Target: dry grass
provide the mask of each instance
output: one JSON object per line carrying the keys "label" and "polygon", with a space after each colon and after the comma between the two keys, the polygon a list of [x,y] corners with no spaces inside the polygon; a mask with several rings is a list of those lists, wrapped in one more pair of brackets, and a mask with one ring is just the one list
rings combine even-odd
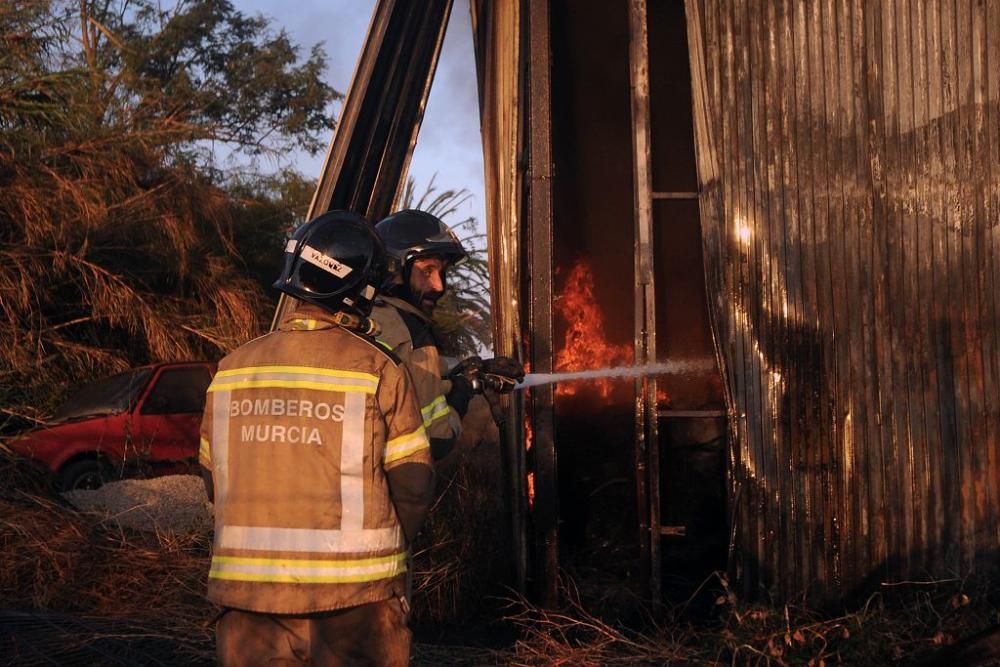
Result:
{"label": "dry grass", "polygon": [[0,556],[5,564],[0,570],[0,608],[68,613],[76,617],[126,621],[132,626],[149,627],[166,636],[181,638],[190,643],[211,646],[211,631],[208,624],[217,611],[204,598],[204,584],[208,566],[208,536],[134,533],[112,528],[95,516],[80,513],[49,491],[45,475],[0,448],[0,532]]}
{"label": "dry grass", "polygon": [[0,169],[8,175],[0,192],[0,220],[8,231],[0,235],[0,369],[7,383],[21,390],[0,400],[11,410],[22,404],[41,409],[66,386],[152,360],[180,360],[215,356],[260,332],[265,300],[249,278],[239,275],[238,260],[231,253],[228,225],[233,205],[222,192],[181,167],[159,169],[154,175],[143,163],[147,157],[129,139],[103,147],[106,153],[86,151],[56,158],[43,167],[23,156],[0,154]]}
{"label": "dry grass", "polygon": [[[522,636],[511,648],[495,653],[497,664],[533,666],[548,665],[655,665],[678,664],[728,665],[870,665],[947,664],[935,662],[939,654],[946,661],[944,648],[1000,623],[1000,613],[995,589],[959,581],[926,582],[906,588],[889,587],[870,596],[860,607],[840,613],[822,612],[803,603],[772,606],[742,602],[730,591],[724,575],[705,583],[717,587],[716,614],[709,618],[694,618],[686,605],[648,609],[640,630],[607,618],[598,618],[580,601],[574,589],[564,590],[565,606],[558,610],[541,610],[520,599],[512,601],[507,619],[517,625]],[[1000,653],[979,661],[959,664],[1000,665]]]}
{"label": "dry grass", "polygon": [[777,665],[796,664],[908,664],[1000,621],[995,588],[987,582],[954,579],[881,587],[856,608],[822,612],[804,601],[777,606],[741,603],[727,587],[725,577],[720,577],[719,626],[713,630],[713,652],[705,658],[741,664]]}
{"label": "dry grass", "polygon": [[[561,609],[542,610],[521,599],[511,601],[493,617],[484,613],[484,597],[495,592],[504,551],[491,542],[490,532],[502,531],[503,521],[490,527],[490,512],[499,511],[489,449],[458,466],[455,478],[444,493],[416,561],[416,620],[422,624],[470,624],[464,646],[420,644],[414,648],[414,664],[623,666],[676,664],[755,665],[910,664],[1000,621],[996,590],[959,580],[927,582],[909,587],[885,587],[855,609],[825,614],[804,603],[770,606],[740,601],[721,574],[703,585],[715,598],[714,614],[696,616],[687,605],[639,609],[630,601],[626,625],[606,600],[628,598],[588,590],[586,599],[567,581]],[[210,536],[134,533],[102,523],[99,517],[78,512],[50,492],[44,472],[0,449],[0,608],[28,611],[24,619],[3,611],[4,641],[46,636],[46,656],[67,655],[96,643],[118,655],[136,655],[136,645],[159,656],[182,655],[186,664],[212,662],[212,620],[217,610],[203,599]],[[474,624],[504,622],[516,639],[506,646],[483,641]]]}
{"label": "dry grass", "polygon": [[609,665],[659,665],[686,663],[692,659],[694,651],[661,628],[654,626],[646,632],[627,629],[621,625],[601,619],[587,611],[578,600],[570,599],[562,610],[542,610],[520,600],[513,606],[508,619],[520,628],[522,636],[511,649],[505,652],[504,664],[527,666],[556,665],[590,666]]}
{"label": "dry grass", "polygon": [[[438,467],[440,490],[425,526],[414,547],[414,612],[417,623],[445,623],[482,616],[485,610],[484,598],[503,594],[499,582],[506,581],[509,564],[505,559],[508,522],[503,507],[502,476],[499,469],[499,444],[488,441],[474,446],[460,447]],[[489,419],[488,412],[480,417]]]}

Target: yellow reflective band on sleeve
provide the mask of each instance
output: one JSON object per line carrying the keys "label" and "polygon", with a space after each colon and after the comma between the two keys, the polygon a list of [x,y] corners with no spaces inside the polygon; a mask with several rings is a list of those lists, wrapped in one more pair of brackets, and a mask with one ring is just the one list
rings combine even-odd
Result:
{"label": "yellow reflective band on sleeve", "polygon": [[430,446],[423,426],[420,426],[416,431],[393,439],[386,443],[383,462],[388,463],[402,459]]}
{"label": "yellow reflective band on sleeve", "polygon": [[429,404],[421,409],[424,427],[428,428],[437,420],[448,415],[451,407],[447,404],[445,395],[440,395]]}
{"label": "yellow reflective band on sleeve", "polygon": [[376,338],[376,342],[383,347],[389,351],[393,351],[393,346],[386,342],[382,340]]}
{"label": "yellow reflective band on sleeve", "polygon": [[225,556],[213,556],[209,578],[240,581],[316,584],[370,582],[394,577],[407,572],[406,551],[388,556],[362,559],[328,560],[252,558]]}
{"label": "yellow reflective band on sleeve", "polygon": [[208,391],[228,391],[236,389],[261,388],[288,388],[311,389],[322,391],[355,392],[374,394],[378,387],[379,379],[376,375],[355,371],[344,371],[325,368],[289,366],[261,366],[226,370],[217,373]]}
{"label": "yellow reflective band on sleeve", "polygon": [[202,462],[210,464],[212,459],[211,458],[211,449],[210,444],[208,440],[204,438],[200,438],[199,459]]}

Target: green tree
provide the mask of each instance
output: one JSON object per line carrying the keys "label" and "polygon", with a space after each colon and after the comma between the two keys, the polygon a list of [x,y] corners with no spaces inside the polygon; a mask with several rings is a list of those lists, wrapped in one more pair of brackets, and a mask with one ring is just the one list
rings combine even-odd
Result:
{"label": "green tree", "polygon": [[485,234],[479,231],[475,217],[454,220],[461,205],[467,202],[471,195],[464,189],[438,191],[433,178],[418,198],[413,178],[407,180],[401,199],[401,207],[423,210],[435,215],[455,230],[468,253],[468,260],[448,271],[449,291],[439,302],[434,314],[434,330],[443,354],[457,358],[479,353],[492,347],[488,260]]}
{"label": "green tree", "polygon": [[249,153],[298,147],[314,152],[323,148],[323,133],[333,128],[332,103],[341,96],[320,79],[327,63],[320,45],[314,46],[305,60],[299,61],[298,48],[283,31],[275,31],[263,16],[246,16],[226,0],[179,0],[166,10],[158,0],[17,0],[8,12],[15,24],[28,16],[43,30],[43,65],[47,72],[83,70],[88,84],[74,91],[79,103],[89,105],[91,121],[106,128],[125,127],[134,132],[151,132],[158,137],[171,136],[175,150],[192,151],[198,141],[220,141],[230,144],[233,149]]}
{"label": "green tree", "polygon": [[297,146],[315,150],[332,123],[329,108],[338,94],[320,80],[324,59],[317,46],[304,61],[297,58],[297,47],[260,17],[247,17],[222,0],[180,0],[169,12],[146,0],[16,1],[0,4],[0,321],[0,383],[9,389],[0,399],[0,411],[33,417],[42,416],[65,388],[99,374],[154,360],[215,357],[263,330],[270,316],[270,305],[252,274],[261,264],[247,239],[277,238],[288,228],[289,212],[277,213],[283,199],[311,186],[286,175],[255,183],[251,174],[240,184],[212,169],[211,142],[227,141],[231,149],[252,155]]}

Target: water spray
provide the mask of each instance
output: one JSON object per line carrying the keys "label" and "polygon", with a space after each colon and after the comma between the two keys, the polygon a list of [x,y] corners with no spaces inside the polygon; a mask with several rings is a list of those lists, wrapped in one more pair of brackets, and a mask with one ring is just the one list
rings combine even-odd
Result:
{"label": "water spray", "polygon": [[632,366],[605,368],[589,370],[551,373],[530,373],[525,375],[524,380],[515,387],[516,390],[525,389],[536,386],[562,382],[610,378],[632,378],[652,375],[675,374],[698,371],[711,371],[715,366],[714,362],[706,360],[680,361],[655,363],[639,366]]}

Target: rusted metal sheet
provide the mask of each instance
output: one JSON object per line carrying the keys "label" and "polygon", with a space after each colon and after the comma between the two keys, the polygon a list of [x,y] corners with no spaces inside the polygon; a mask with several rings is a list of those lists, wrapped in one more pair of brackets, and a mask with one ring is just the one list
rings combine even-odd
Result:
{"label": "rusted metal sheet", "polygon": [[[487,228],[491,250],[490,265],[495,351],[521,358],[533,372],[551,372],[553,355],[552,308],[553,293],[552,228],[552,148],[551,142],[549,4],[518,0],[472,2],[472,9],[479,81],[487,199]],[[517,580],[521,590],[528,588],[539,603],[550,607],[558,601],[559,539],[559,505],[554,426],[554,394],[552,386],[542,386],[513,395],[504,426],[512,502]]]}
{"label": "rusted metal sheet", "polygon": [[817,593],[838,597],[859,593],[874,582],[995,571],[1000,540],[1000,329],[1000,89],[1000,1],[953,0],[930,2],[839,0],[687,0],[687,10],[707,287],[730,411],[730,494],[735,524],[732,562],[747,592]]}
{"label": "rusted metal sheet", "polygon": [[[525,165],[521,162],[524,110],[522,66],[522,3],[518,0],[473,0],[470,4],[475,42],[480,97],[485,179],[485,198],[490,261],[491,297],[495,354],[523,358],[524,349],[522,312],[524,308],[522,268],[525,254],[523,200]],[[528,559],[527,552],[527,476],[524,392],[519,392],[508,402],[506,419],[502,429],[504,444],[504,471],[507,476],[508,504],[510,508],[516,588],[523,592],[526,587]]]}
{"label": "rusted metal sheet", "polygon": [[[527,299],[528,325],[524,333],[531,355],[531,368],[537,372],[552,372],[554,355],[553,324],[553,198],[552,187],[553,165],[551,126],[551,91],[550,20],[548,3],[527,1],[524,5],[527,22],[527,55],[528,69],[525,87],[528,104],[526,130],[528,165],[526,225],[530,236],[525,248],[525,263],[531,270],[525,281]],[[559,563],[559,524],[560,510],[555,429],[555,390],[551,384],[534,388],[531,394],[531,413],[533,436],[534,505],[532,515],[535,534],[536,589],[540,603],[552,607],[558,603]]]}
{"label": "rusted metal sheet", "polygon": [[[629,61],[631,105],[634,207],[635,240],[634,259],[636,270],[634,302],[634,364],[642,365],[656,361],[656,305],[653,271],[653,192],[650,162],[650,112],[649,57],[646,0],[629,0]],[[641,586],[652,592],[653,600],[659,600],[660,584],[659,552],[660,532],[659,458],[657,432],[656,380],[646,377],[635,380],[635,478]]]}
{"label": "rusted metal sheet", "polygon": [[338,208],[356,211],[376,220],[388,214],[405,184],[404,176],[416,141],[444,37],[451,8],[451,0],[431,0],[421,3],[380,0],[376,8],[369,31],[320,180],[313,205],[317,212]]}
{"label": "rusted metal sheet", "polygon": [[[451,11],[452,0],[428,0],[416,3],[378,0],[369,28],[317,186],[307,217],[311,219],[329,210],[342,209],[357,212],[375,222],[390,213],[405,183],[405,176],[416,141]],[[276,327],[295,300],[281,295],[272,326]]]}
{"label": "rusted metal sheet", "polygon": [[[524,359],[533,372],[553,371],[552,144],[551,136],[549,3],[510,1],[472,3],[474,33],[476,37],[486,178],[487,226],[491,250],[491,288],[496,352]],[[552,606],[558,602],[559,562],[559,493],[555,442],[554,389],[550,384],[513,395],[504,427],[513,514],[517,583],[543,605]]]}
{"label": "rusted metal sheet", "polygon": [[[485,2],[474,6],[483,109],[482,118],[487,190],[488,231],[491,243],[492,299],[497,352],[523,354],[535,372],[553,372],[567,332],[567,321],[556,312],[572,266],[578,261],[593,261],[595,274],[625,278],[624,286],[599,285],[601,293],[614,294],[614,323],[631,350],[633,310],[631,300],[632,200],[628,88],[628,12],[624,2],[608,10],[595,0],[582,14],[577,3],[522,2]],[[623,392],[612,409],[597,396],[560,403],[552,385],[516,393],[506,427],[513,444],[527,449],[526,478],[534,501],[522,518],[531,533],[529,587],[542,604],[556,603],[560,553],[579,551],[586,529],[583,517],[601,512],[587,510],[593,488],[608,488],[592,474],[601,466],[591,453],[631,460],[629,427],[635,402],[633,392]],[[614,82],[614,94],[594,82],[591,66],[602,61],[597,48],[585,63],[573,57],[577,45],[605,29],[604,10],[616,20],[615,52],[621,57],[599,79]],[[611,414],[622,442],[610,447],[593,418]],[[634,531],[632,498],[627,496],[628,517],[613,517],[623,532]],[[596,142],[586,140],[610,115],[614,131]],[[608,227],[607,220],[619,220],[629,226],[626,232]],[[614,187],[607,182],[607,169],[616,169]],[[588,158],[602,156],[614,161],[604,164]],[[558,149],[554,129],[561,127]],[[525,409],[520,421],[515,411]],[[557,279],[557,266],[565,272]],[[521,424],[525,433],[513,432]]]}

